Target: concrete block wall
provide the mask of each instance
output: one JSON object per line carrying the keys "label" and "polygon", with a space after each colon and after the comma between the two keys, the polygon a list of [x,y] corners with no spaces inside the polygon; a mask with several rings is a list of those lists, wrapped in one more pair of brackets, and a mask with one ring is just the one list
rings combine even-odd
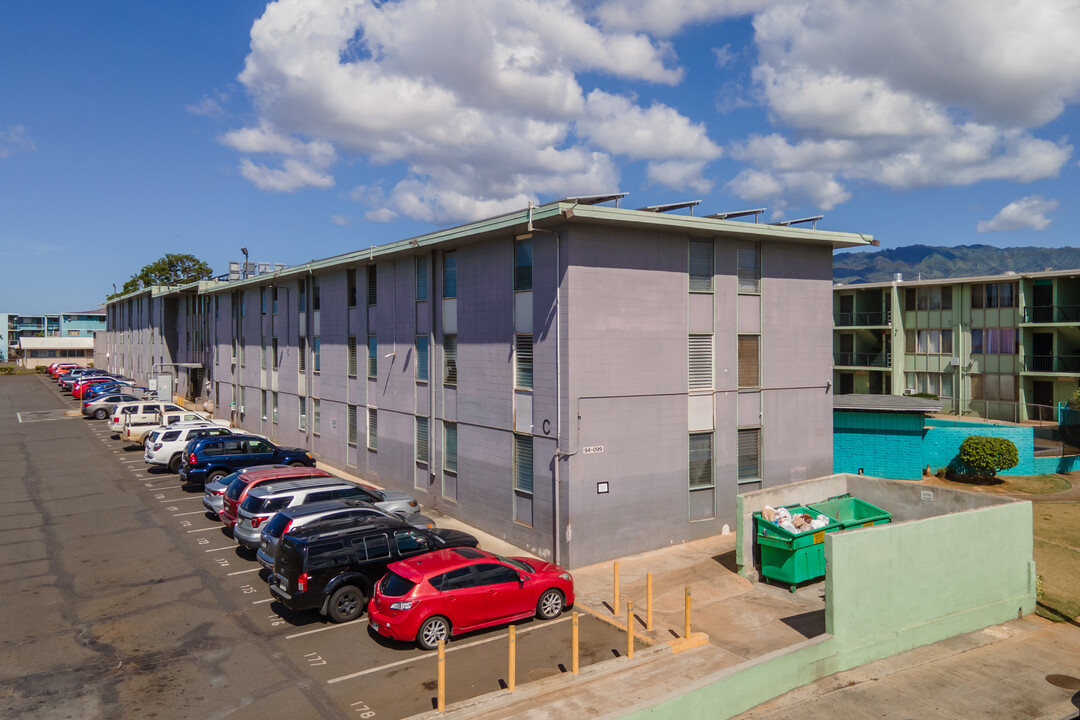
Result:
{"label": "concrete block wall", "polygon": [[958,454],[960,446],[968,436],[975,435],[1005,438],[1012,441],[1017,447],[1019,463],[1014,468],[1001,472],[1002,475],[1031,475],[1036,473],[1034,458],[1034,432],[1031,426],[1001,425],[986,423],[967,423],[942,420],[930,420],[927,425],[923,446],[922,464],[929,467],[932,473],[938,469],[949,465]]}
{"label": "concrete block wall", "polygon": [[924,470],[923,457],[924,416],[920,414],[904,413],[873,413],[836,411],[833,415],[833,471],[839,473],[863,473],[872,476],[905,479],[920,479]]}

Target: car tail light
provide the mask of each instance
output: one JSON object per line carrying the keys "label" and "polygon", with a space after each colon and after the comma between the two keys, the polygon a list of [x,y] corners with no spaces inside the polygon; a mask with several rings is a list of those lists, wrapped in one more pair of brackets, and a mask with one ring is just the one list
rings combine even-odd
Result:
{"label": "car tail light", "polygon": [[217,496],[224,495],[225,491],[225,489],[220,489],[222,490],[211,490],[210,493]]}
{"label": "car tail light", "polygon": [[251,524],[253,529],[257,528],[270,516],[253,516],[251,520]]}
{"label": "car tail light", "polygon": [[283,535],[289,531],[293,525],[293,520],[289,520],[287,524],[282,532],[282,536]]}
{"label": "car tail light", "polygon": [[196,456],[194,452],[192,452],[189,457],[189,465],[193,465],[191,466],[197,465],[197,460]]}
{"label": "car tail light", "polygon": [[83,403],[82,407],[85,408],[89,407],[90,404],[92,404],[88,401]]}
{"label": "car tail light", "polygon": [[301,573],[297,579],[297,588],[298,592],[305,592],[307,589],[308,575],[305,571],[305,573]]}
{"label": "car tail light", "polygon": [[399,601],[391,604],[390,607],[393,610],[406,610],[410,609],[416,605],[418,601]]}

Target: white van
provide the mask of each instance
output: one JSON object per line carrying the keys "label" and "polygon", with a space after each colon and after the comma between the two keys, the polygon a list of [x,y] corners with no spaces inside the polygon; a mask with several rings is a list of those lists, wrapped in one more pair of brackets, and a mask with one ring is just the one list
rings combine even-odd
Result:
{"label": "white van", "polygon": [[[180,413],[184,414],[192,412],[172,403],[157,401],[137,401],[118,404],[113,410],[110,420],[109,428],[119,434],[122,439],[126,439],[123,434],[126,425],[144,425],[152,422],[154,426],[160,424],[157,420],[157,414],[162,412],[169,413]],[[202,419],[201,416],[191,419]]]}

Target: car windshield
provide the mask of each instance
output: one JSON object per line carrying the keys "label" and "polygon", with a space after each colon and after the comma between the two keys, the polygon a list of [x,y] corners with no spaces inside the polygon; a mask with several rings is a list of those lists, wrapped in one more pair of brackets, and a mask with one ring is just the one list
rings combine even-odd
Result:
{"label": "car windshield", "polygon": [[248,481],[241,475],[237,475],[235,479],[230,483],[226,492],[226,497],[231,500],[234,501],[238,500],[243,491],[248,486]]}
{"label": "car windshield", "polygon": [[506,557],[496,554],[494,554],[497,559],[505,563],[530,573],[534,573],[536,569],[522,561]]}
{"label": "car windshield", "polygon": [[287,527],[290,521],[289,517],[282,513],[277,513],[266,525],[263,532],[267,535],[278,538],[283,534],[285,527]]}

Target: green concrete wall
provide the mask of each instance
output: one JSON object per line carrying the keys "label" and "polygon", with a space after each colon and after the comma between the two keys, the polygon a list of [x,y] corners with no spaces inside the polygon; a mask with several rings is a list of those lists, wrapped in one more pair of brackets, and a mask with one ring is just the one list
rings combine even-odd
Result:
{"label": "green concrete wall", "polygon": [[1012,619],[1035,609],[1035,569],[1033,560],[1032,509],[1029,502],[1014,502],[913,521],[825,535],[825,550],[829,565],[825,584],[827,635],[719,672],[698,682],[690,692],[624,716],[636,719],[678,717],[682,720],[724,720],[809,682],[917,647]]}

